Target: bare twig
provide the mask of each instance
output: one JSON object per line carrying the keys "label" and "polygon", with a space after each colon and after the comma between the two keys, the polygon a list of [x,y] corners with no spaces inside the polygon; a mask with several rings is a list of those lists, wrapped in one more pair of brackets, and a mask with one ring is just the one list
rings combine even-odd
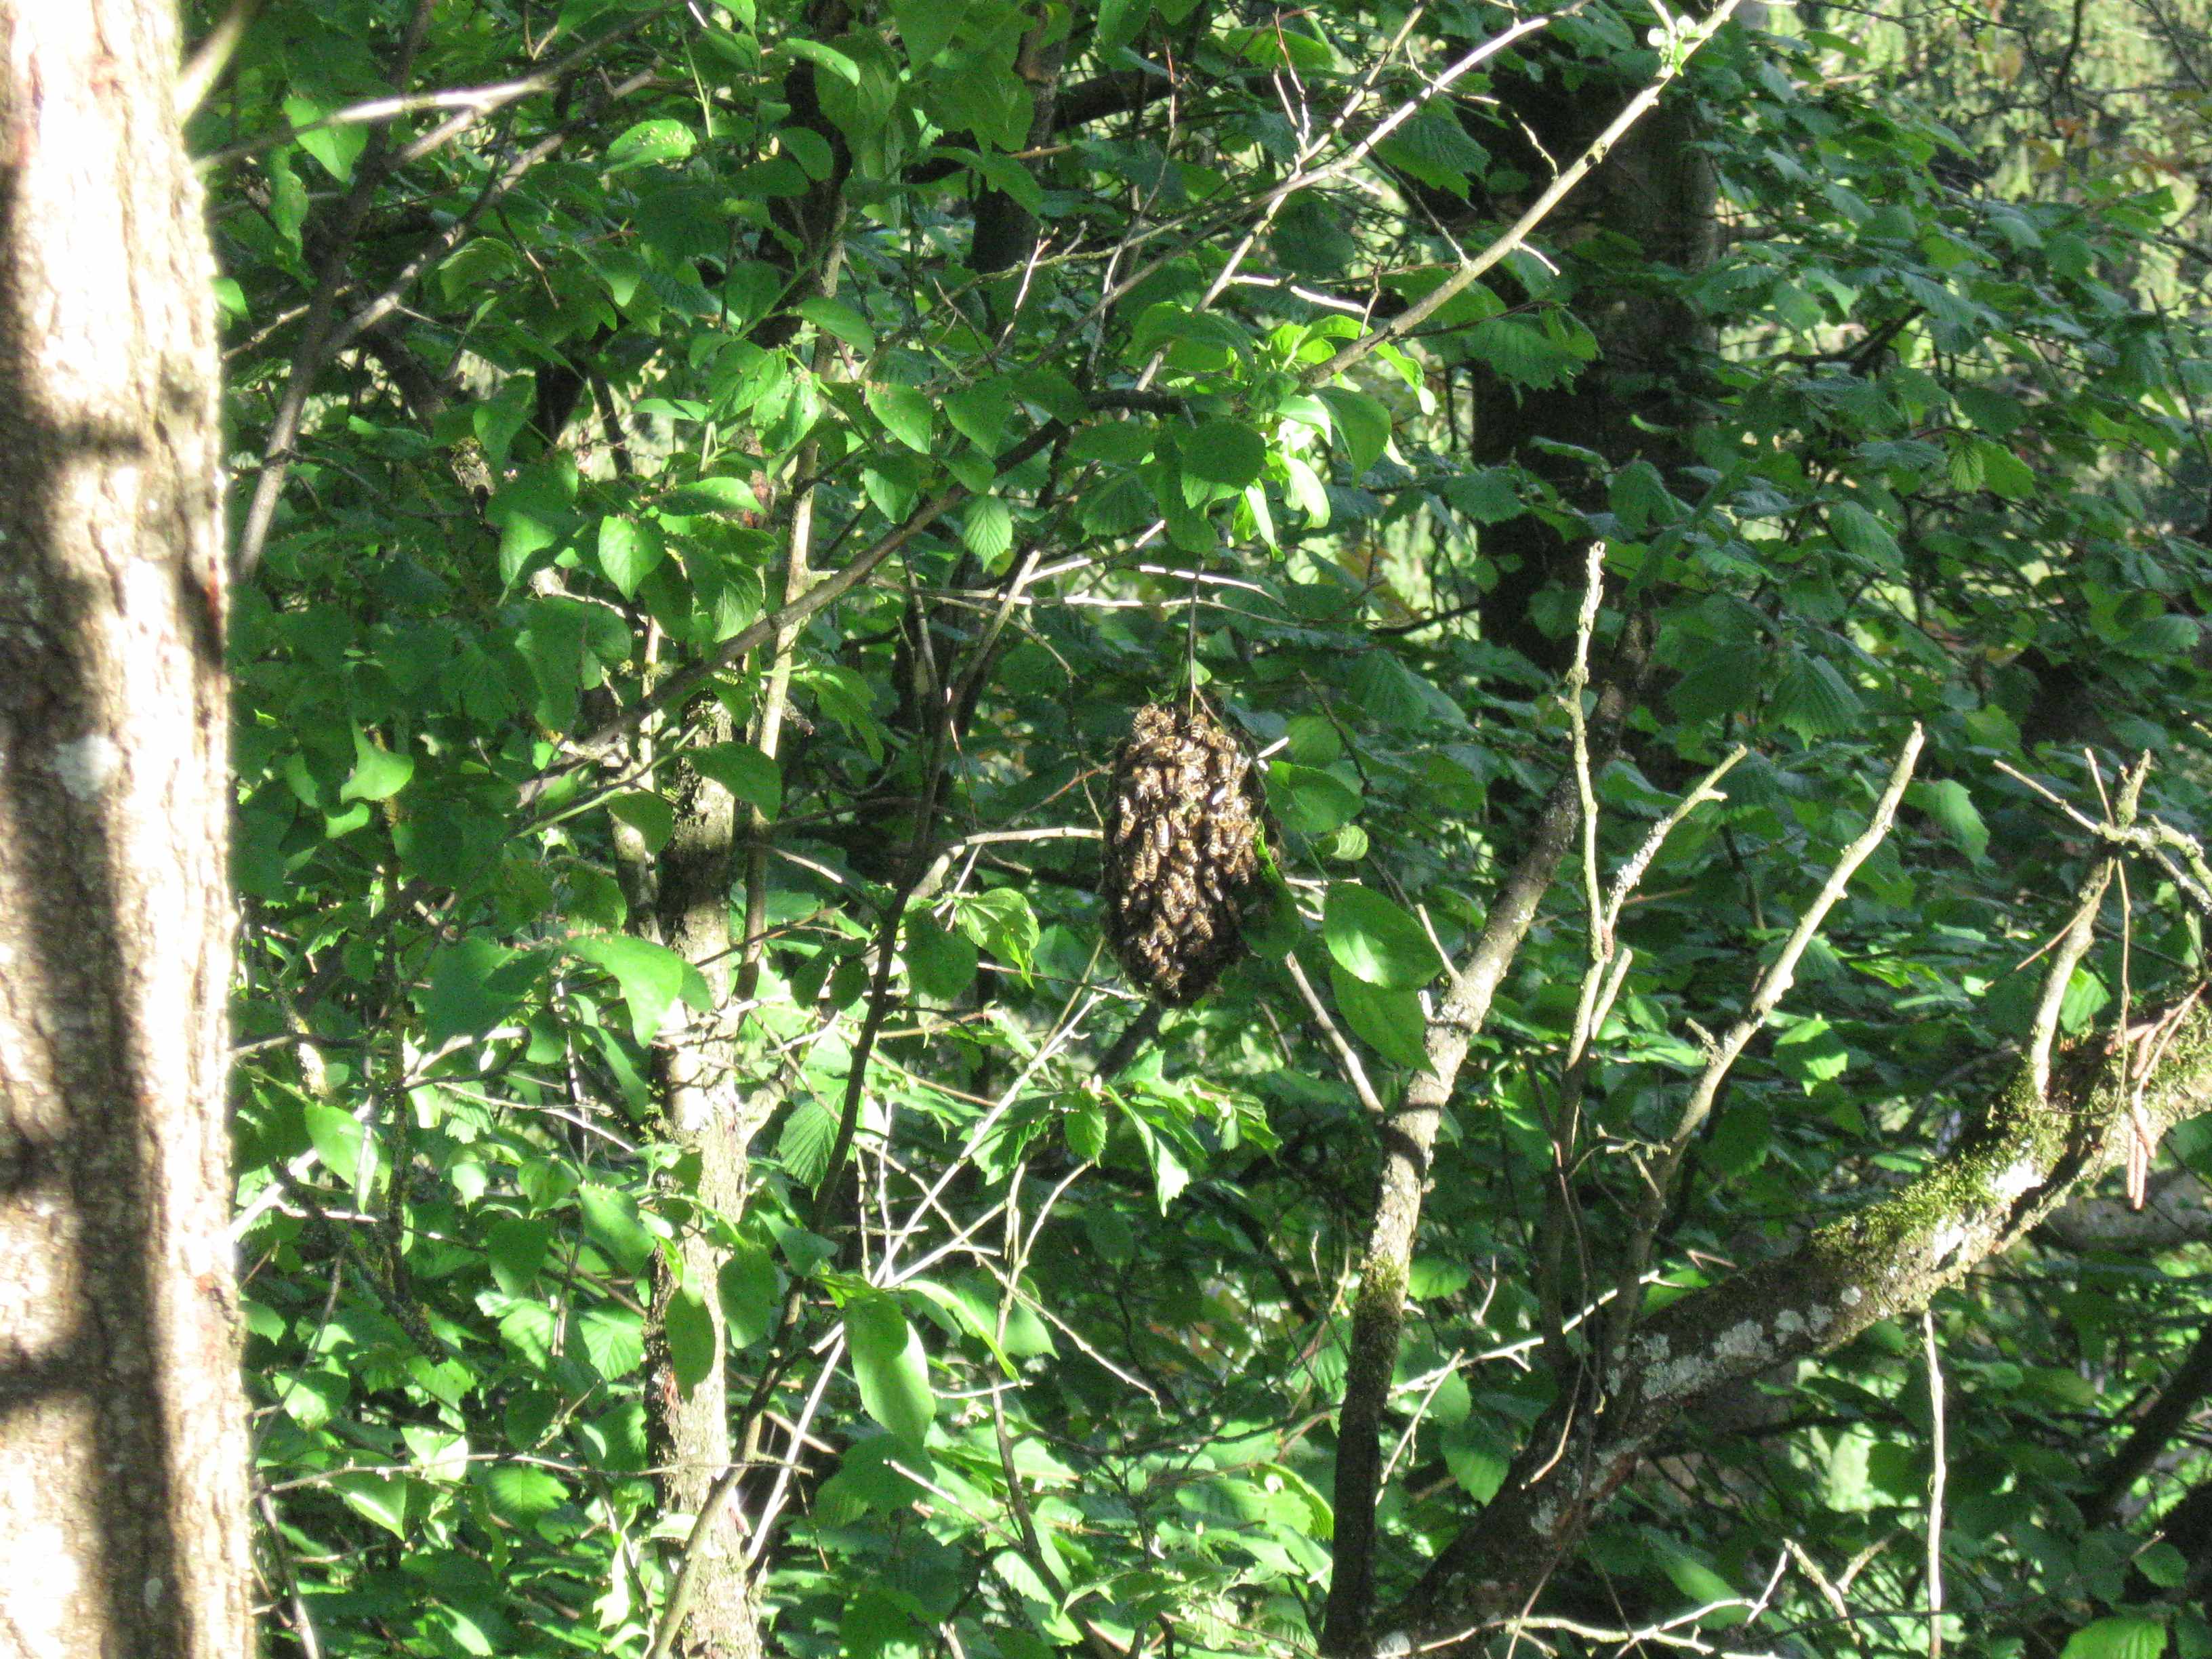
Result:
{"label": "bare twig", "polygon": [[1413,331],[1516,249],[1604,157],[1627,131],[1646,114],[1689,60],[1732,16],[1741,0],[1723,0],[1706,17],[1672,37],[1662,51],[1662,65],[1656,79],[1633,97],[1584,153],[1560,173],[1511,227],[1481,251],[1461,264],[1434,289],[1388,322],[1351,342],[1304,377],[1310,383],[1330,380],[1377,349]]}
{"label": "bare twig", "polygon": [[1337,1056],[1339,1063],[1363,1107],[1371,1115],[1380,1119],[1384,1109],[1358,1054],[1346,1040],[1313,988],[1294,953],[1286,953],[1283,959],[1291,976]]}
{"label": "bare twig", "polygon": [[1927,1525],[1926,1563],[1927,1640],[1929,1659],[1942,1659],[1942,1621],[1944,1596],[1942,1572],[1942,1534],[1946,1469],[1946,1431],[1943,1387],[1932,1308],[1923,1308],[1921,1314],[1924,1357],[1928,1373],[1931,1419],[1931,1451],[1932,1465]]}

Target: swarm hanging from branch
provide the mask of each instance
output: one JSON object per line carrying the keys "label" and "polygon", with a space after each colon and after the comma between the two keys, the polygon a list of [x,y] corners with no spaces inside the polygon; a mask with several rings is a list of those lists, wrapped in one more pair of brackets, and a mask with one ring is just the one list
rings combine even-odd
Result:
{"label": "swarm hanging from branch", "polygon": [[1182,708],[1156,703],[1139,709],[1116,753],[1105,827],[1102,884],[1107,941],[1129,977],[1164,1005],[1184,1006],[1200,998],[1245,949],[1241,927],[1249,901],[1256,895],[1260,872],[1261,808],[1249,757],[1201,706]]}

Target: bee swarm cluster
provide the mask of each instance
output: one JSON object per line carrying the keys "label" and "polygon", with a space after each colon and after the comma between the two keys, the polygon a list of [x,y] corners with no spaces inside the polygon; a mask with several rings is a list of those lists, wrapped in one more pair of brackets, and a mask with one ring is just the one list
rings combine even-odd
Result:
{"label": "bee swarm cluster", "polygon": [[1250,761],[1225,731],[1200,707],[1181,709],[1157,702],[1139,709],[1116,753],[1105,826],[1102,890],[1108,944],[1130,978],[1163,1003],[1181,1007],[1199,1000],[1243,952],[1242,920],[1258,878],[1260,823]]}

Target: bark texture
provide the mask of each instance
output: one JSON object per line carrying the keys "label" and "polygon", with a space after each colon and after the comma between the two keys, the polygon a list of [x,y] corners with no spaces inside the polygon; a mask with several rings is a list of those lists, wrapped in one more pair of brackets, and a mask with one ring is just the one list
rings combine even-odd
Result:
{"label": "bark texture", "polygon": [[[2020,1243],[2077,1185],[2122,1164],[2130,1136],[2127,1107],[2104,1056],[2092,1045],[2039,1096],[2026,1066],[1951,1155],[1892,1196],[1813,1233],[1796,1249],[1672,1303],[1643,1325],[1605,1382],[1601,1407],[1570,1394],[1538,1422],[1496,1497],[1443,1552],[1387,1622],[1380,1650],[1474,1654],[1520,1613],[1663,1430],[1686,1409],[1759,1370],[1839,1347],[1877,1322],[1913,1313],[1981,1262]],[[2142,1092],[2145,1114],[2160,1131],[2212,1108],[2212,1014],[2199,1008],[2186,1017],[2160,1070]]]}
{"label": "bark texture", "polygon": [[246,1441],[240,1385],[225,1108],[231,927],[225,864],[227,770],[217,350],[201,199],[172,107],[178,45],[170,0],[0,0],[0,1651],[29,1659],[231,1659],[251,1653]]}
{"label": "bark texture", "polygon": [[[1361,1272],[1338,1437],[1335,1560],[1322,1648],[1332,1656],[1368,1653],[1378,1574],[1375,1508],[1380,1485],[1381,1433],[1403,1323],[1406,1276],[1416,1248],[1434,1140],[1468,1050],[1579,825],[1579,799],[1572,776],[1559,781],[1532,819],[1523,856],[1495,900],[1470,964],[1456,971],[1427,1033],[1428,1062],[1382,1128],[1382,1167]],[[1479,376],[1470,447],[1480,459],[1518,459],[1573,495],[1588,479],[1539,447],[1547,438],[1596,449],[1618,464],[1644,454],[1669,473],[1690,459],[1687,411],[1660,407],[1661,391],[1682,379],[1674,364],[1684,348],[1708,341],[1711,329],[1685,304],[1609,283],[1608,270],[1567,258],[1589,294],[1583,312],[1601,346],[1601,360],[1564,387],[1514,394]],[[1634,240],[1649,258],[1691,270],[1714,257],[1716,181],[1707,160],[1690,144],[1698,118],[1686,98],[1669,97],[1627,131],[1551,234],[1577,242],[1595,229]],[[1553,672],[1565,668],[1572,641],[1536,625],[1534,599],[1580,558],[1544,521],[1528,515],[1485,531],[1482,550],[1502,573],[1481,606],[1482,633]],[[1552,82],[1530,82],[1516,108],[1563,164],[1577,157],[1640,89],[1621,85],[1606,96],[1563,100]],[[1626,639],[1593,728],[1593,761],[1601,767],[1609,759],[1650,646],[1640,622]]]}
{"label": "bark texture", "polygon": [[[727,1011],[736,803],[726,790],[684,765],[675,772],[675,830],[654,864],[652,926],[661,943],[700,967],[717,993],[715,1011],[704,1016],[677,1003],[653,1051],[663,1137],[696,1172],[696,1199],[701,1208],[735,1221],[742,1212],[751,1124],[735,1083],[733,1043]],[[657,1263],[647,1356],[652,1382],[648,1444],[665,1511],[696,1515],[717,1479],[732,1461],[725,1322],[716,1285],[724,1255],[704,1225],[693,1225],[683,1234],[683,1288],[702,1301],[713,1336],[708,1370],[686,1389],[679,1379],[667,1334],[671,1303],[680,1291],[675,1277]],[[763,1651],[757,1608],[745,1562],[746,1540],[738,1506],[725,1504],[701,1550],[700,1570],[676,1651],[701,1659],[753,1659]],[[706,740],[726,741],[731,734],[726,714]]]}

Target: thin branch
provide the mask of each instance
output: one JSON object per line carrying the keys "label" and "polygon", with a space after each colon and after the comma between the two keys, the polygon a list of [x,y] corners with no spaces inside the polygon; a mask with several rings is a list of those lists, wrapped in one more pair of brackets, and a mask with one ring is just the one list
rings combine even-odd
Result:
{"label": "thin branch", "polygon": [[1662,49],[1662,64],[1656,79],[1638,94],[1576,161],[1564,170],[1509,229],[1463,264],[1434,289],[1387,323],[1350,343],[1303,377],[1310,384],[1330,380],[1377,349],[1413,331],[1515,250],[1605,156],[1615,143],[1651,108],[1691,58],[1731,17],[1741,0],[1723,0],[1705,19],[1672,37]]}
{"label": "thin branch", "polygon": [[1923,1308],[1921,1321],[1929,1383],[1932,1428],[1931,1448],[1932,1466],[1927,1522],[1926,1565],[1928,1659],[1942,1659],[1942,1621],[1944,1596],[1942,1572],[1942,1534],[1947,1465],[1944,1393],[1932,1308]]}

